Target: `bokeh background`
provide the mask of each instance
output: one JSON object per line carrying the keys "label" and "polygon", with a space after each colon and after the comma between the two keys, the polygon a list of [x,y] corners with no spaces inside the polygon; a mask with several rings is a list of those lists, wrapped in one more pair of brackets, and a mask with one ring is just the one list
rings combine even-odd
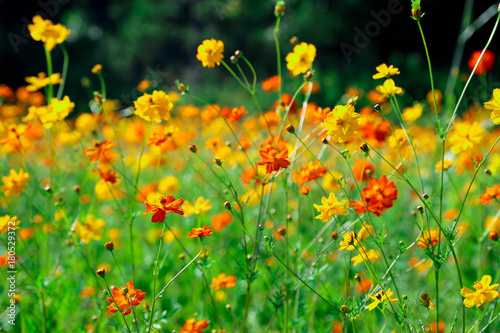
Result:
{"label": "bokeh background", "polygon": [[[275,21],[273,10],[275,0],[168,0],[22,0],[18,1],[0,0],[0,82],[16,88],[25,84],[24,77],[46,70],[42,44],[29,39],[26,27],[34,15],[43,13],[55,23],[64,23],[72,32],[65,44],[70,54],[70,69],[65,92],[84,109],[89,96],[81,85],[81,79],[87,77],[94,79],[89,70],[97,63],[104,65],[109,97],[120,100],[123,106],[129,106],[140,94],[136,88],[138,82],[146,78],[158,83],[158,88],[173,89],[175,78],[185,82],[200,95],[214,102],[216,95],[220,104],[238,104],[248,100],[248,95],[236,88],[233,80],[224,69],[210,70],[202,67],[196,58],[196,48],[206,37],[224,40],[226,61],[236,49],[242,50],[256,68],[260,81],[276,73],[275,53],[272,32]],[[355,27],[364,30],[368,23],[375,20],[371,12],[385,10],[391,1],[371,0],[288,0],[280,34],[283,57],[293,49],[287,42],[293,36],[317,46],[318,50],[314,68],[323,90],[315,97],[317,103],[327,106],[336,102],[348,85],[368,90],[376,85],[371,79],[375,67],[383,62],[392,63],[401,69],[400,84],[415,98],[424,98],[429,87],[421,85],[429,79],[425,57],[417,25],[410,17],[410,0],[392,0],[403,7],[402,13],[391,15],[389,24],[375,36],[370,38],[370,43],[348,62],[341,49],[342,42],[354,45]],[[435,71],[437,88],[444,90],[466,2],[472,6],[473,20],[498,1],[489,0],[425,1],[421,4],[425,15],[422,21]],[[468,73],[466,62],[471,52],[484,46],[494,24],[493,18],[478,30],[466,44],[460,72]],[[53,53],[56,71],[60,71],[62,64],[62,53],[57,48]],[[498,54],[500,43],[494,41],[490,49]],[[500,67],[497,62],[494,71],[498,71]]]}

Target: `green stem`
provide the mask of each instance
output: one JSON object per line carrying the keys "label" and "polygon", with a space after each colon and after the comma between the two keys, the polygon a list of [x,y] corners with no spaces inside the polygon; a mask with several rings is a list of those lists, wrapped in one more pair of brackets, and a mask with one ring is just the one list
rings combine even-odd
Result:
{"label": "green stem", "polygon": [[54,97],[54,89],[53,84],[50,78],[53,73],[53,68],[51,54],[50,52],[44,44],[45,56],[46,56],[47,68],[47,76],[49,79],[49,84],[47,92],[47,103],[49,106],[52,102],[52,98]]}
{"label": "green stem", "polygon": [[275,27],[273,31],[273,36],[274,36],[276,52],[277,64],[277,74],[279,78],[279,97],[278,101],[281,101],[282,91],[282,84],[281,79],[282,81],[281,68],[281,62],[280,49],[278,35],[281,16],[278,16],[276,22]]}
{"label": "green stem", "polygon": [[152,324],[154,314],[155,304],[157,297],[155,297],[156,289],[157,274],[159,259],[160,256],[163,239],[163,235],[165,230],[166,224],[164,220],[163,224],[161,236],[160,238],[158,251],[155,263],[155,266],[153,276],[154,276],[153,281],[153,294],[152,292],[153,299],[150,317],[150,321],[147,332],[150,332]]}
{"label": "green stem", "polygon": [[62,77],[62,82],[59,87],[57,95],[57,99],[60,100],[62,99],[64,89],[67,77],[68,68],[69,64],[69,56],[67,50],[63,44],[60,44],[61,52],[62,50],[64,60],[63,61]]}

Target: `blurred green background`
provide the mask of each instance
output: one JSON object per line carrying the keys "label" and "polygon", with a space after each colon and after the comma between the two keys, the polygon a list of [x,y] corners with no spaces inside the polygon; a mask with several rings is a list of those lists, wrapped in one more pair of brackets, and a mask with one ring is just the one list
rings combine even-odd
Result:
{"label": "blurred green background", "polygon": [[[137,82],[146,78],[158,82],[158,88],[173,89],[175,78],[185,82],[199,95],[222,104],[242,104],[249,97],[234,86],[234,81],[223,68],[211,70],[202,67],[196,58],[196,48],[206,37],[224,40],[226,61],[236,49],[242,50],[256,68],[260,81],[276,73],[275,53],[272,32],[275,21],[273,10],[275,1],[211,0],[140,0],[36,0],[14,1],[0,0],[0,33],[3,37],[0,46],[0,82],[17,87],[25,84],[24,77],[46,70],[42,45],[28,37],[26,27],[36,13],[43,13],[55,23],[64,23],[72,32],[65,44],[70,54],[70,64],[66,93],[84,106],[88,97],[80,82],[83,76],[93,78],[89,70],[97,63],[101,63],[105,69],[109,97],[119,99],[125,107],[140,95],[136,88]],[[365,30],[367,24],[374,21],[373,11],[386,10],[390,1],[370,0],[288,0],[286,4],[286,13],[282,21],[280,35],[283,57],[293,49],[288,42],[291,36],[298,36],[299,40],[315,44],[318,49],[315,65],[316,77],[322,84],[322,92],[315,97],[315,101],[326,106],[336,102],[347,86],[356,86],[366,90],[373,89],[376,84],[371,78],[376,66],[383,62],[391,63],[400,68],[402,73],[396,82],[415,98],[423,98],[429,88],[427,67],[422,43],[416,23],[410,17],[410,0],[391,1],[403,9],[400,13],[391,15],[389,24],[368,40],[369,44],[348,62],[341,49],[343,42],[354,46],[355,28]],[[424,1],[422,5],[425,15],[422,21],[435,71],[437,88],[444,90],[458,34],[466,1]],[[471,52],[484,46],[494,24],[492,18],[467,42],[460,70],[468,73],[466,62]],[[497,1],[468,1],[473,5],[472,18],[476,18]],[[60,71],[63,56],[58,48],[53,53],[56,70]],[[493,41],[491,51],[498,53],[500,43]],[[494,72],[500,68],[496,63]]]}

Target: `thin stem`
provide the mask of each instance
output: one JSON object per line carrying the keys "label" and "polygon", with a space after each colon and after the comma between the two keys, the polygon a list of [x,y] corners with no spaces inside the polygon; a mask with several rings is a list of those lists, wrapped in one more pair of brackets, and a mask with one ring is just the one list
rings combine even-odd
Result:
{"label": "thin stem", "polygon": [[54,97],[54,89],[53,84],[50,78],[53,73],[53,68],[51,54],[47,47],[46,47],[44,43],[44,49],[46,58],[47,68],[47,76],[49,79],[49,84],[47,92],[47,103],[49,106],[52,102],[52,98]]}
{"label": "thin stem", "polygon": [[274,36],[276,52],[277,70],[277,74],[279,78],[279,97],[278,101],[281,101],[282,91],[282,84],[281,79],[282,81],[281,68],[281,60],[280,51],[279,40],[278,35],[281,16],[278,16],[276,22],[275,27],[273,31],[273,36]]}
{"label": "thin stem", "polygon": [[153,274],[154,278],[153,279],[153,292],[152,294],[154,298],[153,299],[150,317],[150,321],[147,332],[151,332],[150,331],[152,324],[155,306],[156,301],[157,297],[154,297],[156,292],[157,271],[158,267],[159,259],[160,256],[163,239],[163,235],[165,230],[166,224],[166,222],[163,222],[163,224],[161,236],[159,242],[159,246],[155,263],[155,266]]}
{"label": "thin stem", "polygon": [[57,98],[59,100],[61,100],[63,93],[67,77],[68,68],[69,64],[69,56],[67,50],[63,44],[59,45],[63,54],[63,62],[62,77],[61,75],[62,81],[58,89]]}

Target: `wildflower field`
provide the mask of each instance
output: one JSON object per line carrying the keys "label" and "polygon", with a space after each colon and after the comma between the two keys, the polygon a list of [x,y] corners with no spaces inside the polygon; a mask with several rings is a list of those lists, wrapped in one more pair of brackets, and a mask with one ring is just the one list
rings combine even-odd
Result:
{"label": "wildflower field", "polygon": [[[424,93],[416,98],[406,90],[403,64],[375,59],[370,73],[359,73],[370,78],[369,90],[352,85],[325,92],[335,102],[324,106],[318,97],[325,82],[315,62],[320,53],[313,40],[303,40],[299,32],[289,36],[280,30],[293,6],[281,1],[269,3],[268,23],[272,53],[258,58],[247,57],[243,42],[238,50],[232,50],[216,35],[199,39],[197,48],[191,49],[190,70],[210,76],[220,71],[232,80],[231,94],[218,94],[216,77],[205,89],[183,77],[162,83],[147,78],[130,86],[136,96],[128,105],[109,93],[107,70],[95,49],[95,66],[88,68],[79,88],[89,96],[82,100],[72,97],[71,71],[79,65],[72,62],[66,47],[73,29],[41,15],[31,17],[26,31],[45,63],[19,87],[0,83],[0,332],[181,332],[186,333],[259,332],[500,332],[499,282],[500,184],[500,84],[500,70],[491,46],[499,42],[500,5],[492,2],[490,9],[463,21],[462,30],[490,28],[480,41],[481,48],[469,54],[463,53],[465,40],[458,39],[447,86],[433,73],[432,58],[439,50],[428,48],[428,39],[439,38],[426,29],[425,0],[388,1],[387,14],[401,10],[418,33],[423,60],[418,76],[413,78]],[[344,43],[339,46],[346,59],[362,51],[358,44]],[[258,62],[272,62],[271,70],[264,72]],[[368,27],[363,38],[372,37]],[[478,98],[467,98],[474,90]]]}

